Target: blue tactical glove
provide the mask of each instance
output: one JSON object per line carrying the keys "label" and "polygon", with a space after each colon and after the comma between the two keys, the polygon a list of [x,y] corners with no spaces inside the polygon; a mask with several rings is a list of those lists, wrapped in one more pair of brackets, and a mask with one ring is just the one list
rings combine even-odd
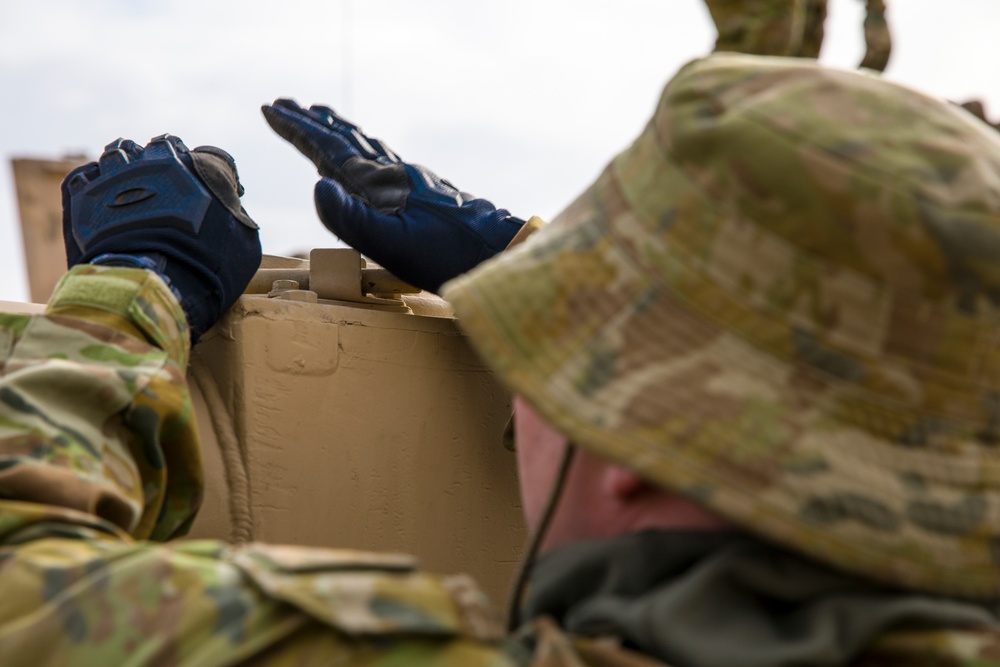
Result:
{"label": "blue tactical glove", "polygon": [[444,282],[469,270],[504,249],[525,222],[488,202],[462,192],[425,168],[404,162],[379,140],[366,137],[359,129],[326,106],[312,106],[307,111],[291,100],[281,99],[261,108],[269,125],[315,164],[322,178],[315,188],[315,200],[320,219],[335,235],[403,280],[423,289],[436,292]]}
{"label": "blue tactical glove", "polygon": [[189,150],[179,138],[165,135],[152,139],[144,149],[130,140],[119,139],[107,146],[99,161],[82,166],[69,173],[62,183],[63,229],[69,267],[83,263],[136,267],[156,271],[174,291],[188,319],[193,345],[236,301],[260,264],[261,256],[258,228],[239,203],[243,191],[232,156],[217,147],[204,146]]}

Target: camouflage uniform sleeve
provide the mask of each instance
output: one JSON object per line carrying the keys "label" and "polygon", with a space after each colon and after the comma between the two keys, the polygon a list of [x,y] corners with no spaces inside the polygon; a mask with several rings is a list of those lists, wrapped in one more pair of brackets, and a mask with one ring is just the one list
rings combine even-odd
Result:
{"label": "camouflage uniform sleeve", "polygon": [[22,541],[54,530],[62,534],[72,525],[120,537],[166,539],[186,532],[202,498],[201,464],[191,404],[183,376],[189,353],[187,322],[179,305],[160,277],[144,270],[83,265],[75,267],[62,279],[43,315],[0,315],[0,498],[0,542]]}
{"label": "camouflage uniform sleeve", "polygon": [[802,57],[818,57],[823,40],[824,22],[826,15],[826,0],[705,0],[718,34],[714,51],[731,51],[759,55]]}
{"label": "camouflage uniform sleeve", "polygon": [[[827,14],[827,0],[704,0],[718,33],[714,50],[738,52],[757,55],[815,58],[819,57],[825,34],[824,25]],[[885,0],[865,0],[866,12],[863,27],[866,46],[866,51],[860,67],[883,71],[888,63],[891,52],[891,38],[886,18]]]}
{"label": "camouflage uniform sleeve", "polygon": [[407,557],[325,549],[255,545],[234,548],[215,541],[177,540],[162,544],[94,540],[44,539],[0,548],[0,587],[10,599],[0,606],[0,652],[4,665],[199,665],[203,667],[295,667],[339,665],[365,667],[400,665],[419,667],[523,667],[495,642],[499,628],[489,609],[482,609],[481,594],[463,577],[436,577],[415,571]]}
{"label": "camouflage uniform sleeve", "polygon": [[545,225],[545,221],[541,218],[537,216],[532,216],[515,235],[505,249],[510,249],[522,243]]}
{"label": "camouflage uniform sleeve", "polygon": [[866,47],[866,51],[863,59],[859,66],[879,71],[884,71],[889,61],[892,48],[891,36],[886,18],[886,8],[884,0],[866,0],[866,15],[864,21],[864,31]]}

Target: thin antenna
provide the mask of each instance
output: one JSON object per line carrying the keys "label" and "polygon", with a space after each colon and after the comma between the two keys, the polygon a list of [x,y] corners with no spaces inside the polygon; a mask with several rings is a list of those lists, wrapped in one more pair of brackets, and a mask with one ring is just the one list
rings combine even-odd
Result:
{"label": "thin antenna", "polygon": [[343,11],[342,16],[342,51],[341,98],[334,107],[348,117],[352,117],[353,89],[353,0],[342,0]]}

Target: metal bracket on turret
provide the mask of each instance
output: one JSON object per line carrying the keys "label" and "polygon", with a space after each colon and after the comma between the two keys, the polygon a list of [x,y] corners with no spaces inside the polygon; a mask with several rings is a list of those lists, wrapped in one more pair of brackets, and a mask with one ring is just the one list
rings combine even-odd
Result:
{"label": "metal bracket on turret", "polygon": [[400,280],[383,268],[370,263],[355,250],[348,248],[312,249],[308,260],[267,256],[246,290],[247,294],[266,294],[271,298],[322,303],[407,313],[412,311],[402,299],[403,294],[416,295],[420,290]]}

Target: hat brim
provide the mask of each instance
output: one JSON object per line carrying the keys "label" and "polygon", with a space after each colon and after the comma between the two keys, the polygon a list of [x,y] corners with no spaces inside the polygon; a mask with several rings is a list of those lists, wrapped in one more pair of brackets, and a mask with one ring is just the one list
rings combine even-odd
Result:
{"label": "hat brim", "polygon": [[[549,422],[577,444],[636,471],[652,481],[692,499],[753,532],[842,569],[892,585],[950,595],[993,598],[1000,589],[998,525],[997,464],[984,458],[963,458],[906,445],[882,434],[896,433],[916,416],[905,404],[897,410],[864,402],[864,393],[824,364],[821,350],[804,364],[773,355],[692,304],[723,297],[691,275],[682,296],[675,286],[689,268],[660,256],[660,275],[643,269],[643,230],[668,221],[639,220],[613,163],[575,203],[526,243],[446,285],[445,294],[478,351],[515,393],[524,396]],[[666,189],[686,187],[687,175],[679,167],[658,176]],[[759,323],[746,326],[767,336],[770,324],[791,340],[797,333],[789,323]],[[709,227],[727,218],[726,210],[715,209]]]}

